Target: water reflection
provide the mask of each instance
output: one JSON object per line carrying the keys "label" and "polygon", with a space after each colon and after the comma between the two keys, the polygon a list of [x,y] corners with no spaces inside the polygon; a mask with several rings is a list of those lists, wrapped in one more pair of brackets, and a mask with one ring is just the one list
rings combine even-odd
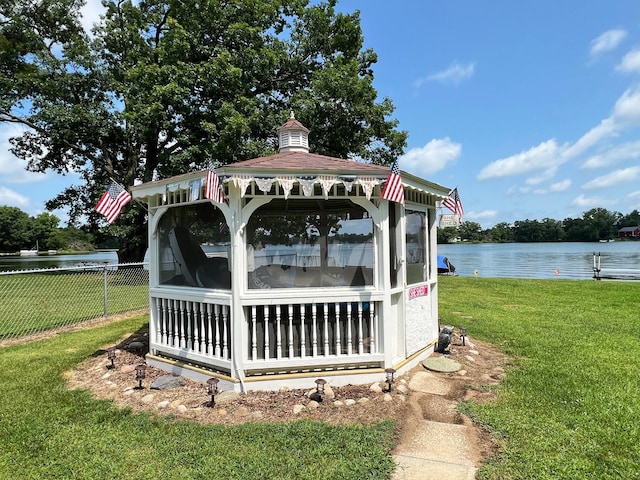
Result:
{"label": "water reflection", "polygon": [[0,256],[0,271],[25,270],[72,267],[88,265],[117,264],[118,260],[117,252],[113,250],[107,251],[100,251],[88,253],[57,255],[11,256]]}
{"label": "water reflection", "polygon": [[601,264],[603,271],[617,269],[630,269],[640,271],[640,242],[626,241],[624,242],[594,243],[521,243],[493,244],[458,244],[438,245],[438,254],[447,256],[456,268],[456,273],[461,276],[471,276],[517,278],[546,278],[589,279],[593,278],[593,253],[601,253]]}

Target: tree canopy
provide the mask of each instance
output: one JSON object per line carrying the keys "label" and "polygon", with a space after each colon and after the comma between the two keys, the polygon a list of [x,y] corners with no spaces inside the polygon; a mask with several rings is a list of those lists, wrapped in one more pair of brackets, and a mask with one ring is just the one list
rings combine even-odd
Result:
{"label": "tree canopy", "polygon": [[[28,161],[29,171],[77,172],[84,183],[66,189],[46,204],[49,209],[68,207],[71,224],[85,219],[93,231],[105,225],[103,218],[92,210],[111,177],[126,186],[137,180],[148,181],[203,168],[209,164],[222,165],[274,152],[277,145],[275,130],[294,109],[297,118],[313,131],[312,147],[316,153],[388,165],[404,151],[407,133],[398,130],[390,98],[379,100],[373,84],[373,67],[377,60],[375,52],[365,48],[358,11],[347,15],[336,11],[336,0],[311,4],[306,0],[239,0],[224,2],[213,0],[105,0],[105,16],[90,35],[81,28],[79,10],[83,0],[0,0],[0,122],[20,123],[27,128],[24,134],[12,140],[14,155]],[[141,260],[146,240],[143,209],[131,206],[109,230],[121,239],[121,260]]]}

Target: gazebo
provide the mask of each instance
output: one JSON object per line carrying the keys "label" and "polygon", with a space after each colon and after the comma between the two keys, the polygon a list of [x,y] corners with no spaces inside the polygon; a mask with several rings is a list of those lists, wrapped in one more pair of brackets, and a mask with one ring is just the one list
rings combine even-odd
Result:
{"label": "gazebo", "polygon": [[449,193],[449,189],[401,171],[405,205],[383,199],[380,193],[389,173],[388,167],[309,153],[308,130],[292,116],[278,131],[280,149],[277,154],[239,162],[210,171],[195,172],[131,187],[133,198],[148,204],[149,217],[150,287],[149,364],[199,380],[218,377],[222,386],[240,391],[277,389],[284,384],[294,389],[313,385],[313,379],[322,376],[336,386],[382,380],[389,367],[402,374],[430,354],[438,337],[436,206]]}

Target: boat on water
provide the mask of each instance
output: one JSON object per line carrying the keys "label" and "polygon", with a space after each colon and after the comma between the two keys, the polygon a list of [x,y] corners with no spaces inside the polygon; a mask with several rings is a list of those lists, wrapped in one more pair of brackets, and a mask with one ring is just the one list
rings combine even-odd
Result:
{"label": "boat on water", "polygon": [[439,275],[456,275],[455,271],[455,267],[449,260],[446,256],[442,255],[437,255],[437,266]]}

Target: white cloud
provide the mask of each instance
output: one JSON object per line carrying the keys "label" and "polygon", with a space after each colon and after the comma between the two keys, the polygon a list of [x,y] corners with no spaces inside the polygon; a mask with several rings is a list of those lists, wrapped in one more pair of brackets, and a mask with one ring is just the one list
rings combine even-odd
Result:
{"label": "white cloud", "polygon": [[45,176],[41,174],[25,171],[26,162],[15,157],[10,151],[11,146],[9,139],[20,135],[24,132],[24,128],[15,124],[5,124],[0,127],[0,163],[1,181],[8,183],[32,183],[44,180]]}
{"label": "white cloud", "polygon": [[559,182],[557,182],[553,184],[549,187],[549,191],[554,193],[559,192],[565,191],[569,189],[572,183],[571,179],[566,179]]}
{"label": "white cloud", "polygon": [[582,208],[599,207],[610,204],[611,202],[604,199],[600,197],[586,197],[582,194],[573,200],[570,204],[574,206]]}
{"label": "white cloud", "polygon": [[621,184],[634,181],[640,177],[640,166],[639,166],[616,170],[608,174],[596,178],[584,184],[582,188],[589,190],[601,188],[606,188],[615,186]]}
{"label": "white cloud", "polygon": [[499,213],[495,210],[482,210],[484,211],[477,212],[473,211],[471,212],[465,213],[465,217],[469,218],[478,219],[482,219],[493,218]]}
{"label": "white cloud", "polygon": [[471,62],[466,64],[461,64],[457,62],[453,62],[447,69],[430,75],[425,78],[417,80],[414,84],[418,87],[422,85],[425,81],[436,81],[445,84],[457,85],[473,76],[475,72],[475,62]]}
{"label": "white cloud", "polygon": [[453,163],[459,158],[462,149],[460,144],[453,142],[447,137],[442,139],[433,139],[422,147],[414,148],[410,150],[399,159],[399,164],[401,169],[418,176],[426,176],[437,172],[445,168],[448,164]]}
{"label": "white cloud", "polygon": [[561,148],[557,145],[555,140],[553,139],[542,143],[518,154],[502,159],[497,160],[484,167],[478,175],[478,179],[482,180],[522,174],[542,170],[547,170],[557,168],[562,162],[560,158]]}
{"label": "white cloud", "polygon": [[640,141],[628,142],[611,148],[599,154],[594,155],[588,158],[581,166],[582,169],[590,169],[606,167],[628,160],[640,158]]}
{"label": "white cloud", "polygon": [[627,36],[627,32],[623,29],[613,29],[605,32],[591,41],[591,46],[590,53],[592,57],[600,54],[606,52],[613,50],[618,47]]}
{"label": "white cloud", "polygon": [[633,199],[637,198],[640,199],[640,190],[633,192],[627,195],[627,197]]}
{"label": "white cloud", "polygon": [[86,0],[85,5],[81,9],[81,22],[86,32],[90,33],[95,23],[100,22],[100,15],[104,15],[105,9],[100,0]]}
{"label": "white cloud", "polygon": [[640,49],[636,48],[624,55],[620,64],[616,66],[616,70],[625,73],[640,73]]}
{"label": "white cloud", "polygon": [[28,198],[14,191],[0,185],[0,205],[7,206],[12,206],[21,208],[27,207],[30,203]]}
{"label": "white cloud", "polygon": [[616,102],[611,118],[615,121],[617,127],[619,128],[636,125],[640,124],[640,87],[637,86],[633,89],[627,89],[623,94]]}

